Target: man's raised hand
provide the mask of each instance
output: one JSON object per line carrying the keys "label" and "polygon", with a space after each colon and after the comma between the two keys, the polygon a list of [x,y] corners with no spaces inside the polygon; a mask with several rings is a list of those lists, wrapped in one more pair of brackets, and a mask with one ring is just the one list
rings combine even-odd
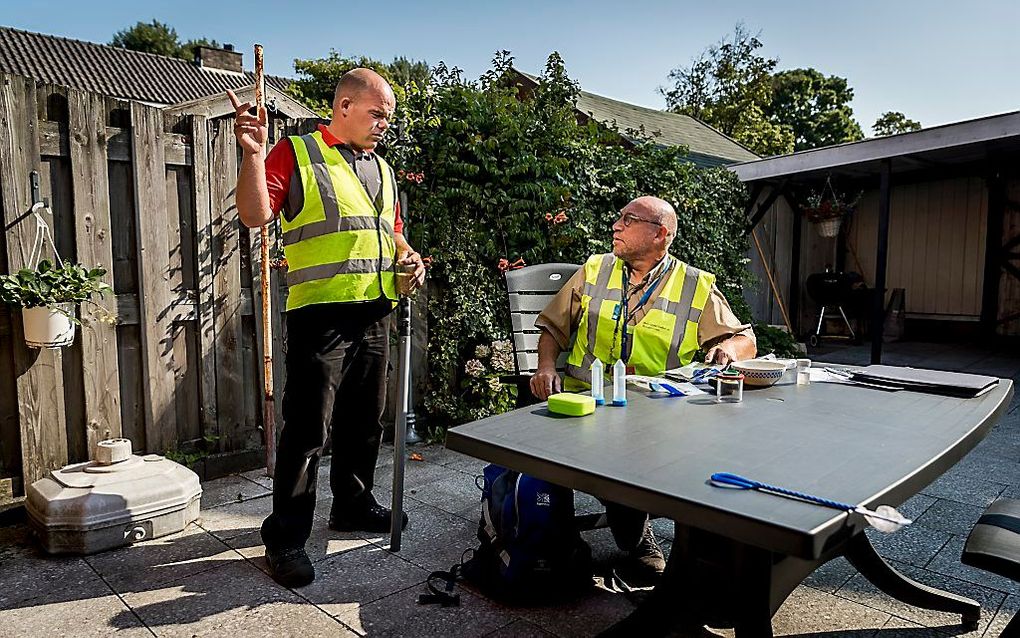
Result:
{"label": "man's raised hand", "polygon": [[225,91],[235,110],[234,130],[236,139],[246,153],[253,154],[261,153],[265,146],[268,139],[268,119],[265,107],[259,107],[257,117],[247,112],[255,105],[250,102],[241,103],[232,90]]}

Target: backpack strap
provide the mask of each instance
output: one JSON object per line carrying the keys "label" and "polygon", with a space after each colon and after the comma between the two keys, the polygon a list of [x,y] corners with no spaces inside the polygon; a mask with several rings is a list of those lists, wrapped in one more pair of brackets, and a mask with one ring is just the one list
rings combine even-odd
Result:
{"label": "backpack strap", "polygon": [[[457,563],[448,571],[432,571],[426,579],[426,584],[429,594],[420,594],[417,601],[419,605],[432,604],[438,604],[443,607],[460,606],[460,593],[454,593],[455,584],[461,569],[461,564]],[[441,590],[437,585],[438,580],[446,584]]]}

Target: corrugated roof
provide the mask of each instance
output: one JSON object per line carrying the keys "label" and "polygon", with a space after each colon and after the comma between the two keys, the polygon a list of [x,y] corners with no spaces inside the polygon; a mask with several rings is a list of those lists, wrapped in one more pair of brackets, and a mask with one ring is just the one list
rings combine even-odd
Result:
{"label": "corrugated roof", "polygon": [[[646,134],[660,144],[671,146],[688,146],[692,162],[701,165],[717,165],[756,160],[758,156],[722,133],[693,117],[639,106],[581,90],[575,108],[580,112],[599,122],[615,125],[623,134],[629,129],[639,130],[643,127]],[[533,82],[537,82],[538,77],[515,69],[517,73]]]}
{"label": "corrugated roof", "polygon": [[[162,105],[177,104],[253,84],[255,75],[249,71],[242,74],[199,66],[192,62],[176,58],[134,51],[78,40],[0,27],[0,71],[29,77],[39,82],[93,91],[104,95]],[[266,75],[266,83],[281,91],[291,82],[286,78]]]}

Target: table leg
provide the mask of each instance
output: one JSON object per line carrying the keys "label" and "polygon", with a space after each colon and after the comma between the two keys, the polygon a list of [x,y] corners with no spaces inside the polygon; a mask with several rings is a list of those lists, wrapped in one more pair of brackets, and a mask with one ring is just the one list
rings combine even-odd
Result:
{"label": "table leg", "polygon": [[962,596],[927,586],[910,579],[896,570],[879,555],[864,532],[854,535],[848,543],[845,555],[851,564],[868,580],[885,593],[901,601],[916,607],[961,614],[963,626],[968,629],[976,628],[980,619],[981,606],[975,601]]}

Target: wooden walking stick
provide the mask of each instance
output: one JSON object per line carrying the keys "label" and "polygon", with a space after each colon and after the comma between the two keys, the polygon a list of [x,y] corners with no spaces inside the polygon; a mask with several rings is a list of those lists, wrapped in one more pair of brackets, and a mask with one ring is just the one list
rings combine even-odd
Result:
{"label": "wooden walking stick", "polygon": [[[262,340],[264,387],[263,420],[266,450],[266,474],[271,478],[275,475],[276,449],[275,402],[273,391],[273,357],[272,346],[273,342],[270,283],[271,277],[269,249],[269,222],[260,228],[260,267],[261,279],[260,283],[262,304]],[[265,87],[263,45],[255,43],[254,48],[255,72],[255,92],[256,114],[259,115],[265,107]]]}

